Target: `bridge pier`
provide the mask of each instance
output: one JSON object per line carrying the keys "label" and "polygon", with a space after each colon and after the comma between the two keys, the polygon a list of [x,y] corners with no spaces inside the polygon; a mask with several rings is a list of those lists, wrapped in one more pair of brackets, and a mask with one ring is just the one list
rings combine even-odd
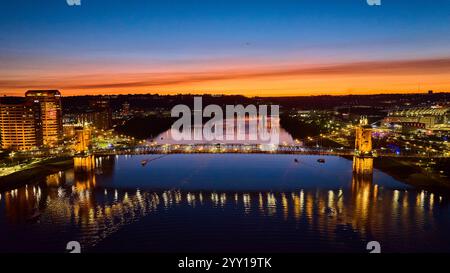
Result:
{"label": "bridge pier", "polygon": [[373,174],[373,158],[371,157],[362,157],[354,156],[353,159],[353,173],[354,175],[365,176],[372,176]]}
{"label": "bridge pier", "polygon": [[90,172],[94,170],[95,168],[95,156],[90,154],[91,155],[87,155],[79,154],[81,155],[76,155],[74,158],[74,171],[79,173],[82,172]]}

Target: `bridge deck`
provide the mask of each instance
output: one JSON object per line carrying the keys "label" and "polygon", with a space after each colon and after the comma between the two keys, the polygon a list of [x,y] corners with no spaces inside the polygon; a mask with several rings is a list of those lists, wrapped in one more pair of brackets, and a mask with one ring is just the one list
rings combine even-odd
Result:
{"label": "bridge deck", "polygon": [[[132,149],[110,150],[96,151],[96,155],[136,154],[183,154],[208,153],[213,154],[238,153],[261,154],[287,154],[310,155],[354,156],[356,151],[349,149],[336,149],[314,148],[295,145],[281,145],[277,147],[273,147],[269,148],[265,146],[255,145],[235,144],[237,145],[226,145],[206,144],[204,145],[165,145],[143,146]],[[385,157],[408,158],[446,158],[447,156],[436,154],[400,154],[384,151],[374,150],[374,157]]]}

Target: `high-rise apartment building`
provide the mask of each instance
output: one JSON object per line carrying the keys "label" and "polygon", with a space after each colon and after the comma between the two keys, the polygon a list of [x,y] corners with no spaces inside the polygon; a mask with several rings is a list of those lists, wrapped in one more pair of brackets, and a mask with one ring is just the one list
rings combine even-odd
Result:
{"label": "high-rise apartment building", "polygon": [[98,98],[89,102],[90,106],[90,110],[86,115],[87,118],[91,119],[91,122],[96,129],[103,129],[107,130],[111,128],[112,126],[112,113],[109,101],[109,99],[103,98]]}
{"label": "high-rise apartment building", "polygon": [[2,149],[23,150],[21,151],[31,150],[42,145],[42,136],[40,116],[40,105],[33,101],[27,100],[24,98],[10,97],[0,98],[0,140]]}
{"label": "high-rise apartment building", "polygon": [[59,141],[61,141],[63,134],[62,118],[61,103],[61,93],[57,90],[30,90],[25,93],[26,98],[34,103],[38,103],[40,107],[40,117],[42,132],[43,145],[48,147],[52,147],[57,145]]}

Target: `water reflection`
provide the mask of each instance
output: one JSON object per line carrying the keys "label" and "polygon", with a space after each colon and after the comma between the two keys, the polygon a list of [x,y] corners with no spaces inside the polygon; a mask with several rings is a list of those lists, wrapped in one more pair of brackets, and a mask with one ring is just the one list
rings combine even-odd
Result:
{"label": "water reflection", "polygon": [[[198,211],[208,210],[209,215],[219,214],[234,221],[233,215],[242,215],[256,222],[266,219],[272,219],[269,225],[287,225],[295,227],[301,226],[313,238],[346,248],[353,243],[358,244],[372,238],[393,242],[392,249],[396,249],[396,239],[401,242],[426,238],[431,242],[445,244],[449,238],[436,234],[430,239],[430,233],[423,231],[425,225],[428,231],[438,226],[448,228],[448,220],[436,219],[435,212],[448,207],[442,196],[422,191],[388,189],[373,182],[373,164],[371,160],[355,158],[353,164],[353,175],[350,188],[328,189],[300,189],[296,191],[274,192],[184,191],[176,189],[157,191],[134,189],[113,188],[98,185],[97,180],[114,172],[115,157],[103,157],[93,173],[60,172],[47,176],[43,182],[2,193],[0,218],[4,218],[7,226],[13,231],[15,227],[25,225],[39,229],[39,236],[50,237],[54,235],[46,227],[57,227],[68,230],[67,234],[61,236],[61,241],[78,240],[88,248],[92,248],[113,234],[123,230],[125,226],[139,221],[153,214],[169,213],[180,209]],[[154,236],[151,223],[143,222],[144,227],[138,236],[149,237]],[[173,218],[166,225],[183,225],[182,221]],[[272,240],[263,233],[254,233],[255,237],[260,236],[268,241]],[[300,234],[283,234],[277,236],[291,236],[293,241]],[[9,245],[3,245],[2,249],[7,250]],[[201,218],[192,218],[198,221],[205,221]],[[161,236],[162,231],[158,230],[157,236]],[[232,230],[238,233],[242,230]]]}

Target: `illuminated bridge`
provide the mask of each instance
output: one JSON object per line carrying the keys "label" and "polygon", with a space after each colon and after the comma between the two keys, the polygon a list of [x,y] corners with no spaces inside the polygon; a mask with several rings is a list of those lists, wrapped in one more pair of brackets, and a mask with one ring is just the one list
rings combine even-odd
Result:
{"label": "illuminated bridge", "polygon": [[[111,151],[111,150],[98,151],[94,154],[101,156],[106,155],[135,154],[177,154],[182,153],[186,154],[203,153],[249,153],[272,154],[288,154],[311,155],[325,155],[350,156],[359,155],[355,149],[343,148],[320,148],[307,147],[300,145],[282,145],[271,147],[260,145],[232,144],[223,145],[217,144],[175,145],[164,144],[162,145],[143,146],[131,149],[127,149]],[[427,158],[448,157],[448,155],[440,154],[401,154],[401,155],[389,151],[373,150],[372,152],[372,156],[377,157],[416,157]]]}
{"label": "illuminated bridge", "polygon": [[219,144],[215,143],[197,144],[159,144],[153,143],[150,145],[144,145],[133,148],[113,150],[96,151],[96,155],[136,154],[147,154],[204,153],[254,153],[277,154],[291,154],[353,156],[364,157],[403,157],[426,158],[448,157],[449,155],[441,152],[431,153],[404,153],[400,154],[387,150],[377,150],[372,148],[372,127],[368,122],[367,118],[360,119],[360,123],[355,129],[355,146],[353,149],[344,147],[334,148],[327,148],[319,145],[325,136],[318,136],[314,138],[309,137],[308,141],[317,141],[317,145],[313,147],[303,145],[301,140],[294,143],[283,143],[279,145],[269,144]]}

